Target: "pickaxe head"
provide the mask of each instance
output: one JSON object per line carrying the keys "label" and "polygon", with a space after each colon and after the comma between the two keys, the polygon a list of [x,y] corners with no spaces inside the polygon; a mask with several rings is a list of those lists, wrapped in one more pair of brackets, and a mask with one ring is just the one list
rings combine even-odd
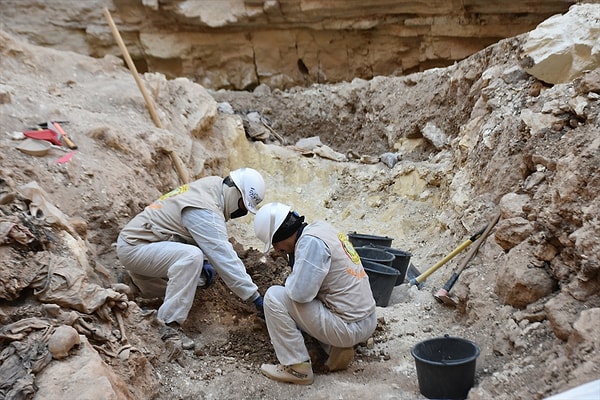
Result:
{"label": "pickaxe head", "polygon": [[457,302],[456,300],[452,298],[450,294],[446,289],[442,288],[434,295],[435,299],[440,303],[455,307],[456,307],[458,303]]}

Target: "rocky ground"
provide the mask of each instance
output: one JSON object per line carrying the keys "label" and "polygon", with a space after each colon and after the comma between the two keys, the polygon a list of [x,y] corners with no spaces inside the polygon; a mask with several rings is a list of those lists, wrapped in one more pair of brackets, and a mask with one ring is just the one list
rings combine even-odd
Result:
{"label": "rocky ground", "polygon": [[[598,244],[599,80],[598,69],[565,84],[548,85],[527,74],[518,64],[524,36],[505,40],[451,67],[397,78],[385,77],[282,91],[259,87],[253,93],[209,92],[185,79],[168,80],[155,73],[143,77],[165,127],[157,129],[132,76],[120,60],[113,57],[98,59],[35,47],[0,32],[0,117],[2,122],[0,192],[3,243],[0,247],[0,393],[6,398],[257,399],[338,398],[422,399],[411,348],[421,341],[447,334],[475,341],[481,350],[469,399],[540,399],[600,377]],[[394,288],[388,305],[377,309],[379,324],[372,341],[356,346],[356,359],[345,372],[325,373],[320,350],[307,337],[317,375],[313,386],[301,387],[273,382],[259,374],[260,363],[276,361],[265,327],[249,305],[236,298],[218,279],[213,288],[199,290],[191,313],[180,334],[195,343],[182,350],[176,341],[168,340],[152,315],[159,301],[141,299],[125,290],[126,277],[112,247],[120,228],[154,198],[182,182],[168,154],[178,154],[191,178],[220,174],[246,164],[260,170],[267,180],[267,201],[286,201],[310,220],[327,219],[344,231],[392,237],[392,246],[411,252],[413,265],[423,273],[488,222],[496,210],[502,211],[500,221],[451,290],[459,306],[440,305],[433,297],[461,262],[466,250],[428,277],[421,288],[405,283]],[[284,260],[275,254],[261,254],[249,216],[230,223],[231,240],[260,289],[283,282],[288,271]],[[33,156],[17,149],[23,142],[22,132],[48,120],[59,120],[78,147],[74,152],[51,147],[45,155]],[[77,333],[66,354],[49,353],[48,343],[60,326],[72,327]]]}

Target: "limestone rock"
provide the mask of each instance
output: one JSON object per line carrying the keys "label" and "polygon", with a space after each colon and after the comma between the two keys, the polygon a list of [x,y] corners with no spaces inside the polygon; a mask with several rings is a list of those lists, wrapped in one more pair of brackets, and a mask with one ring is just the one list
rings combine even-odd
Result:
{"label": "limestone rock", "polygon": [[495,291],[505,304],[508,304],[518,308],[523,308],[541,298],[550,294],[556,288],[556,283],[543,268],[539,268],[535,266],[535,258],[531,255],[532,251],[531,246],[525,244],[521,244],[510,251],[503,265],[500,269],[502,272],[496,277]]}
{"label": "limestone rock", "polygon": [[545,303],[544,308],[551,326],[553,333],[560,339],[566,341],[573,331],[573,326],[578,314],[584,306],[581,302],[577,301],[567,294],[560,293]]}
{"label": "limestone rock", "polygon": [[530,236],[534,230],[532,224],[527,220],[522,217],[514,217],[512,218],[504,219],[498,223],[496,227],[495,238],[496,241],[503,249],[508,250],[519,244]]}
{"label": "limestone rock", "polygon": [[527,216],[522,208],[526,205],[529,200],[529,196],[524,194],[508,193],[502,197],[499,204],[502,211],[502,216],[506,219],[510,218],[519,217],[523,218]]}
{"label": "limestone rock", "polygon": [[534,135],[546,129],[550,129],[555,122],[560,121],[557,117],[551,114],[537,113],[529,109],[523,109],[521,113],[521,119],[527,126],[530,130],[531,134]]}
{"label": "limestone rock", "polygon": [[[122,379],[117,376],[107,364],[103,362],[98,353],[90,344],[85,336],[82,336],[81,351],[77,354],[60,361],[53,361],[35,377],[38,390],[34,399],[58,399],[69,400],[92,399],[120,399],[129,400],[134,399]],[[147,386],[146,391],[151,389]]]}
{"label": "limestone rock", "polygon": [[431,122],[427,122],[425,126],[423,127],[422,132],[423,137],[429,140],[435,148],[440,149],[445,146],[449,144],[449,139],[445,132],[441,129]]}
{"label": "limestone rock", "polygon": [[573,332],[569,340],[569,347],[573,349],[578,347],[587,352],[592,351],[597,351],[600,346],[600,332],[598,329],[598,321],[600,321],[600,308],[595,308],[591,309],[587,309],[582,311],[573,326]]}
{"label": "limestone rock", "polygon": [[545,82],[555,84],[569,82],[578,77],[586,70],[594,70],[600,66],[600,4],[581,4],[576,6],[572,6],[566,14],[552,17],[539,24],[537,28],[529,33],[527,41],[523,45],[523,63],[526,71],[537,78]]}

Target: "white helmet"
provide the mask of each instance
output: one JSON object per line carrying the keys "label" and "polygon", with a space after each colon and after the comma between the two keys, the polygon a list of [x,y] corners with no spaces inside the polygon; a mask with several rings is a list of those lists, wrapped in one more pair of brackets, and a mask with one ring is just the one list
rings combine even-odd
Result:
{"label": "white helmet", "polygon": [[265,183],[263,178],[259,172],[251,168],[241,168],[230,172],[230,176],[236,186],[241,192],[244,204],[248,211],[254,214],[256,214],[257,205],[263,200],[265,193]]}
{"label": "white helmet", "polygon": [[259,209],[254,219],[254,228],[256,236],[263,242],[265,243],[264,253],[268,252],[272,244],[272,240],[273,236],[286,219],[291,210],[290,206],[280,203],[275,202],[266,204]]}

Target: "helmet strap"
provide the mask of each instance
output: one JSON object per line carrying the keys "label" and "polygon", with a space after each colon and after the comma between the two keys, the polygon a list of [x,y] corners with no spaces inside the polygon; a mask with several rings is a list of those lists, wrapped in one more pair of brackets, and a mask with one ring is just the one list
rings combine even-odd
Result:
{"label": "helmet strap", "polygon": [[231,214],[231,218],[233,219],[237,218],[242,217],[248,214],[248,210],[244,208],[238,208],[237,210],[232,213]]}
{"label": "helmet strap", "polygon": [[[293,253],[289,254],[288,255],[288,265],[289,265],[292,270],[294,265],[295,259],[295,254]],[[308,224],[304,222],[305,223],[302,223],[300,227],[297,231],[297,237],[296,241],[301,236],[304,229]]]}
{"label": "helmet strap", "polygon": [[235,184],[231,178],[232,177],[228,176],[224,178],[223,183],[229,187],[234,187],[235,185]]}

